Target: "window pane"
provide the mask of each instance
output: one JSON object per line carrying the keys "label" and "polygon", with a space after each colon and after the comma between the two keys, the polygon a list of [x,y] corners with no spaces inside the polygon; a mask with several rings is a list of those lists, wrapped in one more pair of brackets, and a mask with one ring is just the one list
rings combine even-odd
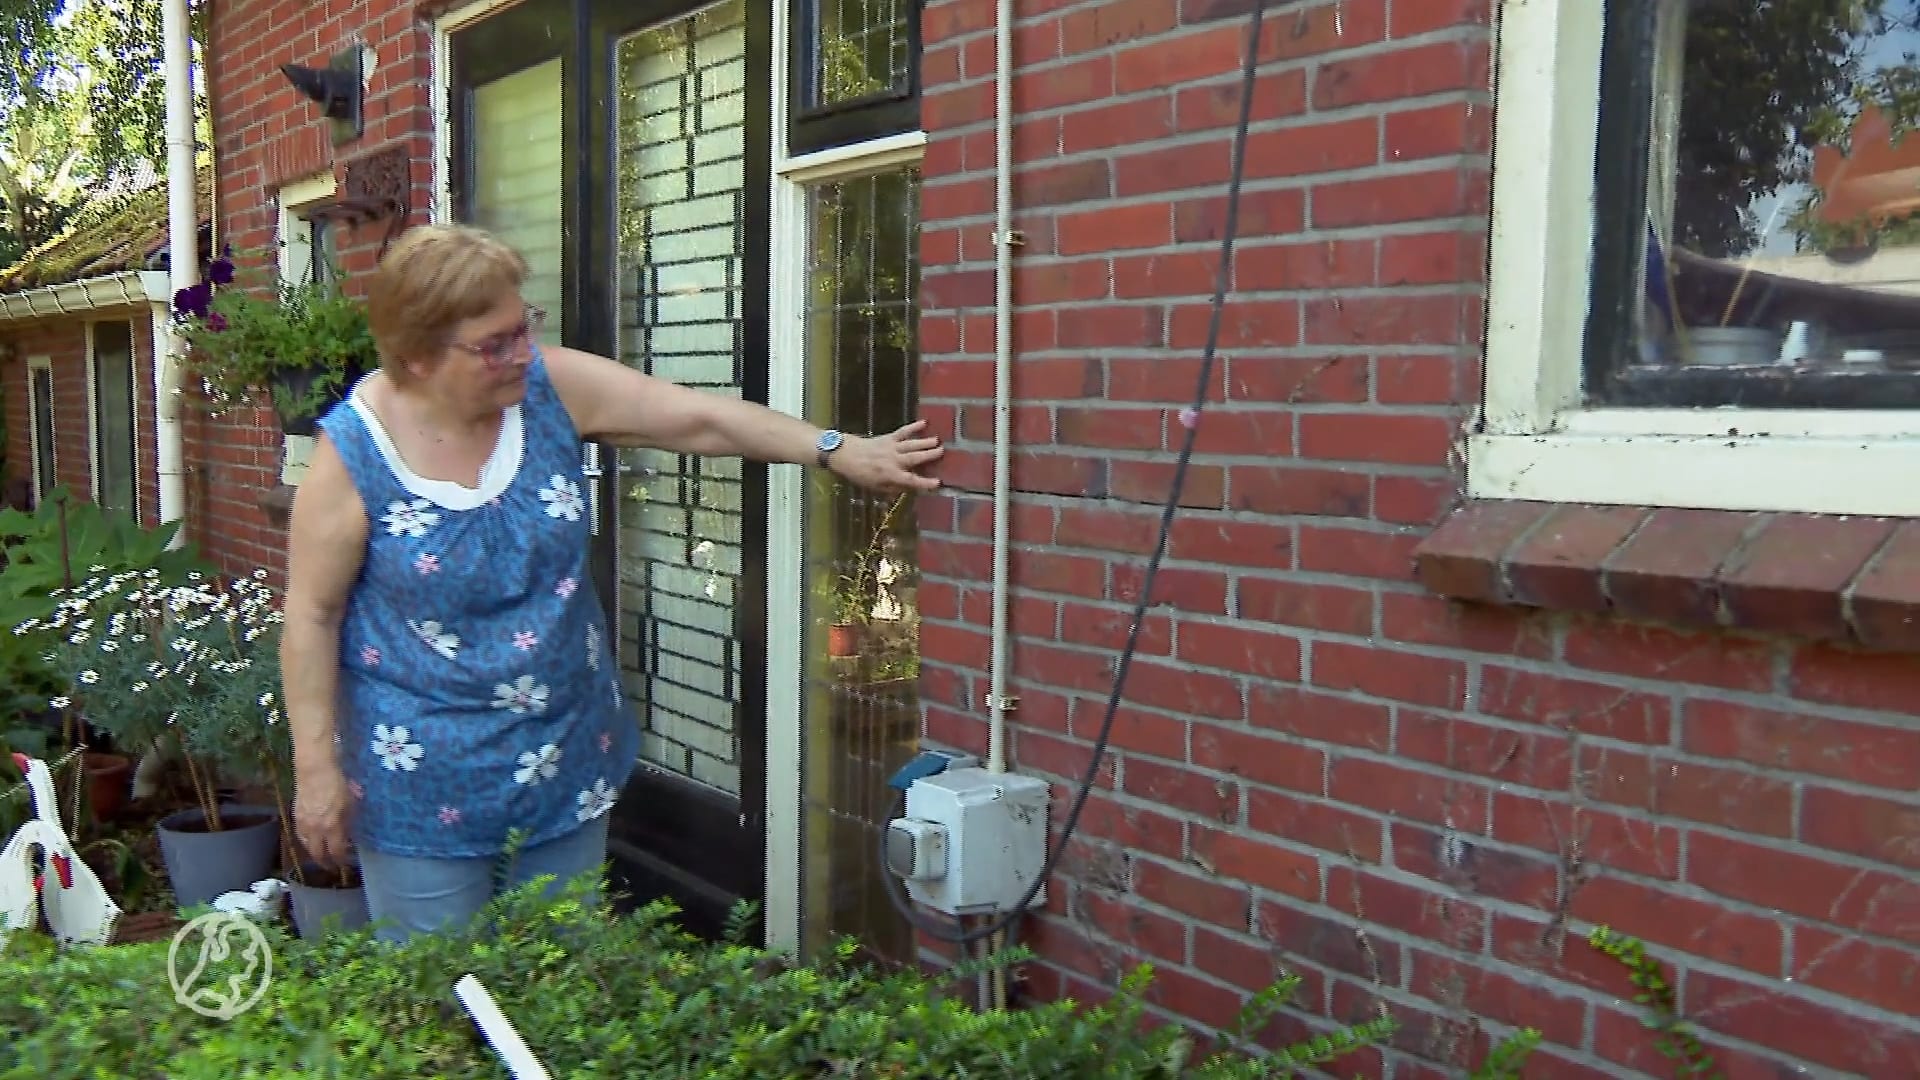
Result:
{"label": "window pane", "polygon": [[53,420],[53,382],[51,368],[35,367],[30,369],[32,417],[34,437],[35,496],[37,501],[58,484],[57,478]]}
{"label": "window pane", "polygon": [[473,160],[471,214],[474,224],[490,231],[517,249],[529,263],[529,277],[522,294],[528,303],[547,312],[541,340],[548,345],[561,343],[563,330],[562,125],[562,61],[555,59],[481,85],[473,91],[471,137]]}
{"label": "window pane", "polygon": [[[746,272],[749,246],[766,240],[748,236],[742,209],[747,200],[748,15],[745,0],[724,0],[687,17],[624,39],[617,46],[616,152],[617,356],[625,363],[656,377],[730,397],[744,394],[748,349],[746,317],[754,286]],[[735,796],[742,790],[741,721],[750,629],[742,626],[740,583],[748,571],[753,526],[746,511],[752,493],[740,460],[625,447],[618,452],[623,474],[619,511],[620,649],[622,672],[643,716],[642,755],[655,766]]]}
{"label": "window pane", "polygon": [[859,100],[905,93],[912,87],[909,10],[914,0],[803,0],[809,16],[805,25],[811,28],[809,78],[806,99],[809,107],[829,107]]}
{"label": "window pane", "polygon": [[95,425],[98,501],[104,508],[135,514],[137,469],[135,459],[133,361],[129,323],[103,323],[94,325],[94,351]]}
{"label": "window pane", "polygon": [[[1695,0],[1689,4],[1615,0],[1610,18],[1640,20],[1638,36],[1610,27],[1608,72],[1637,71],[1651,97],[1645,224],[1602,220],[1641,265],[1636,294],[1639,331],[1628,366],[1720,381],[1735,373],[1779,387],[1801,380],[1888,376],[1920,371],[1920,139],[1905,138],[1920,122],[1920,10],[1914,0],[1867,0],[1863,3],[1781,4]],[[1696,404],[1740,403],[1737,389],[1722,400]]]}
{"label": "window pane", "polygon": [[[918,691],[917,531],[913,498],[870,495],[817,472],[812,474],[802,502],[809,590],[805,603],[803,730],[804,924],[808,947],[824,946],[834,936],[851,933],[886,960],[912,960],[911,930],[891,906],[877,852],[879,837],[895,806],[888,778],[917,752],[920,710]],[[813,186],[808,192],[806,414],[814,423],[857,433],[892,431],[918,414],[916,320],[919,175],[912,169]]]}

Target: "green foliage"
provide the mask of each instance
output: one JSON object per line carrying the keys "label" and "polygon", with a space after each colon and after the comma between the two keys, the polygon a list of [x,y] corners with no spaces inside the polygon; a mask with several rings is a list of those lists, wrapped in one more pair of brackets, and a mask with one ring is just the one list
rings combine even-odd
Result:
{"label": "green foliage", "polygon": [[1680,1017],[1674,992],[1658,960],[1648,956],[1641,940],[1615,933],[1604,925],[1594,927],[1587,940],[1592,947],[1620,962],[1628,971],[1636,992],[1633,999],[1648,1011],[1642,1023],[1656,1034],[1655,1044],[1658,1052],[1673,1061],[1678,1077],[1709,1076],[1716,1080],[1724,1080],[1712,1056],[1693,1034],[1690,1028]]}
{"label": "green foliage", "polygon": [[[280,1075],[295,1061],[305,1076],[377,1080],[384,1077],[493,1078],[507,1075],[451,992],[461,975],[475,974],[555,1077],[645,1076],[654,1080],[776,1080],[821,1077],[1140,1080],[1181,1077],[1238,1078],[1291,1075],[1308,1063],[1328,1063],[1391,1032],[1388,1019],[1344,1029],[1273,1055],[1218,1047],[1198,1065],[1192,1038],[1174,1026],[1147,1028],[1142,997],[1151,977],[1145,968],[1126,979],[1114,1000],[1090,1009],[1063,1002],[982,1014],[968,1007],[962,981],[984,967],[1019,960],[1019,952],[937,978],[858,965],[851,941],[804,965],[742,943],[749,917],[735,919],[736,937],[704,944],[678,930],[664,902],[622,919],[582,905],[579,892],[543,902],[535,884],[496,901],[479,924],[490,931],[421,938],[403,946],[376,945],[363,930],[306,942],[272,931],[273,982],[260,1004],[226,1022],[206,1020],[174,1002],[166,974],[168,942],[20,958],[0,957],[0,979],[17,990],[0,998],[0,1029],[16,1033],[0,1080],[101,1077],[233,1080]],[[1290,984],[1262,997],[1248,1013],[1254,1025],[1285,1001]]]}
{"label": "green foliage", "polygon": [[340,395],[354,378],[378,365],[378,354],[362,303],[331,280],[322,283],[281,281],[275,265],[256,265],[243,279],[231,261],[222,258],[212,265],[207,281],[175,297],[176,322],[189,348],[184,367],[202,381],[216,410],[246,402],[255,391],[267,390],[284,417],[312,417]]}
{"label": "green foliage", "polygon": [[56,643],[56,635],[43,625],[21,632],[21,625],[47,619],[55,609],[58,591],[96,571],[109,574],[153,569],[175,579],[204,565],[192,547],[167,550],[179,525],[172,523],[148,530],[128,515],[73,498],[69,489],[61,486],[48,493],[35,511],[0,510],[0,550],[5,556],[0,572],[0,683],[0,724],[46,710],[52,697],[63,691],[63,684],[45,659]]}

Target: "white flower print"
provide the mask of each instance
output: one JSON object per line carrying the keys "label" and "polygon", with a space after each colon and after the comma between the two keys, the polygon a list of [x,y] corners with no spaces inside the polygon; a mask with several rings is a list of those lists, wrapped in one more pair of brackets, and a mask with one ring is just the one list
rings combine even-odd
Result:
{"label": "white flower print", "polygon": [[533,675],[523,675],[512,683],[500,683],[495,686],[495,700],[491,703],[493,708],[510,710],[516,715],[540,715],[546,711],[550,688],[545,684],[537,683]]}
{"label": "white flower print", "polygon": [[444,825],[452,826],[459,823],[462,817],[461,812],[456,807],[444,806],[438,810],[438,819]]}
{"label": "white flower print", "polygon": [[518,631],[513,635],[512,643],[515,648],[524,651],[531,651],[538,643],[538,636],[531,631]]}
{"label": "white flower print", "polygon": [[548,743],[537,750],[522,753],[517,760],[520,766],[513,775],[516,784],[527,785],[550,779],[557,775],[560,751],[556,744]]}
{"label": "white flower print", "polygon": [[411,741],[410,730],[404,726],[389,727],[382,724],[374,727],[371,750],[380,757],[383,767],[390,771],[415,771],[424,752],[422,745]]}
{"label": "white flower print", "polygon": [[550,517],[574,522],[579,520],[585,508],[578,485],[569,478],[555,473],[548,482],[548,486],[538,492],[539,499],[547,503],[546,512]]}
{"label": "white flower print", "polygon": [[380,650],[371,645],[365,645],[361,650],[360,657],[364,665],[370,667],[378,666],[381,660]]}
{"label": "white flower print", "polygon": [[447,660],[453,659],[462,643],[457,635],[446,630],[438,621],[430,620],[422,622],[408,620],[407,624],[410,630],[430,648]]}
{"label": "white flower print", "polygon": [[417,539],[423,536],[439,522],[439,515],[431,510],[429,500],[415,497],[410,503],[400,500],[393,500],[381,520],[386,525],[389,535],[405,535]]}
{"label": "white flower print", "polygon": [[586,638],[587,662],[591,670],[599,671],[601,664],[601,634],[597,625],[589,624]]}
{"label": "white flower print", "polygon": [[423,575],[427,575],[438,571],[442,568],[438,556],[430,553],[422,553],[415,558],[414,566],[417,572]]}
{"label": "white flower print", "polygon": [[563,598],[570,598],[578,587],[578,582],[574,577],[568,576],[560,580],[555,587],[555,594]]}
{"label": "white flower print", "polygon": [[616,795],[604,778],[596,780],[593,787],[579,792],[577,797],[580,807],[577,813],[578,820],[582,822],[590,821],[607,812],[615,801]]}
{"label": "white flower print", "polygon": [[609,752],[614,738],[610,732],[602,732],[598,737],[599,750],[603,753]]}

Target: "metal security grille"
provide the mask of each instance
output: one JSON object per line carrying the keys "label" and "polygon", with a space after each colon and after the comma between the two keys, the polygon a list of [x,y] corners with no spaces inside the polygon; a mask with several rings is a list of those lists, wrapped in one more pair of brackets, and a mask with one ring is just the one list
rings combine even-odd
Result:
{"label": "metal security grille", "polygon": [[[744,4],[733,0],[621,41],[617,53],[619,352],[623,361],[674,383],[738,395],[744,386],[743,312],[747,46]],[[623,674],[643,720],[643,757],[661,767],[737,796],[740,788],[739,713],[743,670],[735,599],[743,564],[743,473],[741,460],[622,450],[619,509],[620,653]]]}
{"label": "metal security grille", "polygon": [[[912,934],[888,900],[876,847],[897,795],[886,782],[917,750],[920,719],[917,531],[913,498],[873,496],[818,475],[808,487],[804,504],[808,578],[804,724],[805,933],[808,947],[823,946],[839,935],[857,935],[877,956],[900,963],[912,959]],[[858,433],[890,431],[915,418],[918,412],[916,323],[919,173],[913,168],[813,186],[808,193],[807,411],[812,421]]]}
{"label": "metal security grille", "polygon": [[811,85],[805,103],[809,107],[829,108],[883,94],[905,92],[912,86],[913,36],[910,21],[913,0],[808,0],[812,41]]}

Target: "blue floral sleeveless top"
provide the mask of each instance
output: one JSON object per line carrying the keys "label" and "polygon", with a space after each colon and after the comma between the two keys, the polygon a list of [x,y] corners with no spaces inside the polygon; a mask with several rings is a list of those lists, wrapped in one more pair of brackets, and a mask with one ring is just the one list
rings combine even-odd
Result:
{"label": "blue floral sleeveless top", "polygon": [[536,350],[522,402],[506,412],[498,442],[476,488],[422,478],[409,470],[358,388],[319,423],[340,454],[369,516],[369,535],[363,570],[350,596],[341,632],[338,728],[342,768],[355,795],[354,840],[362,848],[408,857],[496,856],[516,828],[530,845],[555,839],[608,812],[638,761],[639,732],[623,694],[615,651],[588,575],[589,529],[580,438]]}

